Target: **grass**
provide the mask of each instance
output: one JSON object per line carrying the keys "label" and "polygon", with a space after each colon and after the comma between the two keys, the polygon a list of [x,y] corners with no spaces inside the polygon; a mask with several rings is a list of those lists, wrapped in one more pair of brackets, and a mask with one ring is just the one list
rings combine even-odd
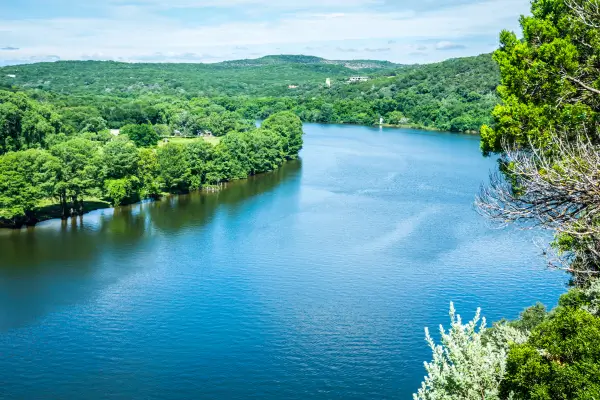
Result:
{"label": "grass", "polygon": [[[202,137],[167,137],[169,143],[175,143],[186,144],[194,142],[202,141],[203,140],[213,145],[217,145],[220,141],[220,137],[210,136],[204,136]],[[157,146],[161,147],[166,144],[162,139]]]}

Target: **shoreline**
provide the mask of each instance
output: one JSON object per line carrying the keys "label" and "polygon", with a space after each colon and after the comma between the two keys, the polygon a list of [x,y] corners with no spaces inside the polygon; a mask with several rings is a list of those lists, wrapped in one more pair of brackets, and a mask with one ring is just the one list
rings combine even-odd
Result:
{"label": "shoreline", "polygon": [[367,125],[355,123],[335,122],[309,122],[303,121],[303,123],[310,124],[335,125],[348,126],[377,127],[418,130],[428,132],[439,132],[462,135],[475,136],[479,136],[481,131],[471,131],[463,132],[444,130],[439,128],[433,127],[429,127],[417,125],[405,124],[396,125],[392,124],[377,124]]}
{"label": "shoreline", "polygon": [[16,224],[9,221],[0,219],[0,232],[8,232],[34,228],[40,223],[53,220],[60,220],[67,221],[73,218],[81,217],[94,211],[108,209],[115,209],[119,207],[128,207],[150,201],[152,202],[160,200],[167,197],[185,195],[192,193],[215,193],[220,191],[228,184],[239,181],[248,180],[252,177],[262,175],[274,171],[270,171],[250,176],[244,178],[220,183],[216,185],[206,185],[198,190],[188,192],[176,193],[163,192],[158,198],[148,198],[133,202],[122,204],[116,207],[105,201],[96,199],[84,200],[84,210],[83,214],[73,215],[63,219],[59,204],[52,204],[47,206],[41,207],[39,211],[23,217]]}

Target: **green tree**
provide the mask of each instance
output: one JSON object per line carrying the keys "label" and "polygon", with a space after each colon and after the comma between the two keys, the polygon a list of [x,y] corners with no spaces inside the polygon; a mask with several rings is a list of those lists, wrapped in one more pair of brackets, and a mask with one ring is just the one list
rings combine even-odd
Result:
{"label": "green tree", "polygon": [[213,159],[214,147],[205,141],[195,141],[185,146],[185,157],[188,168],[186,175],[189,178],[188,185],[191,190],[197,190],[201,188],[206,181],[207,163]]}
{"label": "green tree", "polygon": [[140,159],[139,151],[133,142],[124,138],[120,138],[107,143],[102,149],[101,155],[102,159],[102,176],[104,179],[105,197],[110,200],[113,205],[120,205],[126,202],[133,202],[139,199],[140,180],[138,177],[138,170]]}
{"label": "green tree", "polygon": [[299,152],[302,148],[303,144],[302,134],[303,136],[302,120],[290,111],[284,111],[272,115],[262,123],[262,127],[272,131],[279,135],[283,138],[283,151],[286,158],[290,159],[297,158]]}
{"label": "green tree", "polygon": [[219,147],[223,149],[227,153],[227,157],[222,159],[222,162],[225,163],[228,171],[227,176],[227,180],[246,178],[250,174],[251,166],[250,157],[247,137],[246,133],[235,132],[231,132],[222,139]]}
{"label": "green tree", "polygon": [[186,192],[189,188],[188,184],[189,180],[188,175],[189,167],[185,155],[185,148],[183,145],[175,143],[169,143],[158,149],[159,180],[166,191],[173,192]]}
{"label": "green tree", "polygon": [[139,147],[151,147],[156,145],[160,138],[159,135],[152,125],[148,124],[143,124],[139,125],[133,124],[129,124],[121,127],[120,133],[127,136],[131,140]]}
{"label": "green tree", "polygon": [[58,133],[61,127],[60,117],[48,106],[42,105],[32,100],[22,93],[13,93],[4,91],[0,91],[0,155],[6,152],[11,151],[24,150],[29,148],[44,147],[46,136],[53,134]]}
{"label": "green tree", "polygon": [[139,151],[138,175],[141,181],[140,198],[158,198],[161,193],[158,177],[160,168],[158,160],[158,155],[156,149],[142,148]]}
{"label": "green tree", "polygon": [[598,62],[600,51],[600,17],[597,0],[534,0],[531,7],[532,15],[520,18],[524,38],[520,41],[513,32],[503,31],[500,36],[501,46],[493,56],[500,66],[501,82],[498,91],[503,102],[494,109],[494,126],[483,126],[481,148],[485,153],[502,151],[502,145],[506,142],[526,147],[531,145],[542,146],[550,143],[553,132],[572,138],[577,130],[588,130],[591,135],[596,133],[600,108],[600,66]]}
{"label": "green tree", "polygon": [[26,151],[12,152],[0,157],[0,220],[9,220],[14,226],[18,226],[29,218],[31,220],[40,200],[50,197],[53,193],[53,188],[56,182],[56,177],[60,167],[59,160],[43,150],[31,149]]}
{"label": "green tree", "polygon": [[284,160],[283,139],[273,131],[261,128],[245,134],[247,135],[250,174],[255,174],[275,170]]}
{"label": "green tree", "polygon": [[520,18],[524,40],[519,40],[515,34],[505,31],[501,33],[501,47],[494,55],[500,66],[502,84],[498,90],[503,101],[494,111],[494,125],[483,127],[481,145],[484,153],[502,152],[500,168],[504,174],[494,178],[489,186],[483,189],[477,201],[481,211],[502,224],[512,221],[533,224],[553,230],[556,239],[549,251],[557,252],[558,268],[568,268],[573,274],[575,284],[585,285],[590,276],[600,270],[598,218],[595,196],[597,185],[595,177],[600,167],[598,159],[600,95],[600,29],[600,6],[597,0],[533,0],[530,16]]}
{"label": "green tree", "polygon": [[385,119],[385,122],[389,124],[395,125],[399,125],[404,124],[408,122],[408,120],[404,115],[402,112],[396,110],[388,113]]}
{"label": "green tree", "polygon": [[536,327],[526,343],[513,346],[510,351],[507,362],[507,372],[501,387],[501,393],[506,396],[513,392],[520,399],[587,399],[600,398],[600,345],[600,319],[584,309],[561,306],[545,321]]}
{"label": "green tree", "polygon": [[59,200],[62,211],[62,217],[66,218],[72,215],[79,215],[83,213],[83,197],[100,195],[100,190],[102,183],[99,179],[102,164],[99,152],[99,144],[82,138],[74,138],[56,145],[50,148],[50,153],[60,160],[60,167],[57,177],[57,181],[54,187],[54,196]]}
{"label": "green tree", "polygon": [[90,132],[97,133],[103,130],[107,129],[107,124],[103,117],[88,117],[83,121],[81,131],[84,132]]}

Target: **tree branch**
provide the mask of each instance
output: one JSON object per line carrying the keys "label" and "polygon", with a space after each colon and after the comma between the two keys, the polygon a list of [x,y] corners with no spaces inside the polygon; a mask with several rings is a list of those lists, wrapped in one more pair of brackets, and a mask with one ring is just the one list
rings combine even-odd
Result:
{"label": "tree branch", "polygon": [[566,76],[566,80],[567,79],[575,83],[576,83],[585,89],[594,93],[600,95],[600,90],[594,88],[589,86],[581,81],[575,78],[568,76]]}

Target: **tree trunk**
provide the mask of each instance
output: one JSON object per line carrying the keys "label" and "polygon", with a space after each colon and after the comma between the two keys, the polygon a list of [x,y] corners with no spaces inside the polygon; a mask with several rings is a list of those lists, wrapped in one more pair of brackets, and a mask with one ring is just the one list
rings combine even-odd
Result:
{"label": "tree trunk", "polygon": [[61,193],[59,197],[60,197],[60,203],[62,215],[61,216],[62,219],[67,219],[68,217],[68,213],[67,198],[66,193]]}

